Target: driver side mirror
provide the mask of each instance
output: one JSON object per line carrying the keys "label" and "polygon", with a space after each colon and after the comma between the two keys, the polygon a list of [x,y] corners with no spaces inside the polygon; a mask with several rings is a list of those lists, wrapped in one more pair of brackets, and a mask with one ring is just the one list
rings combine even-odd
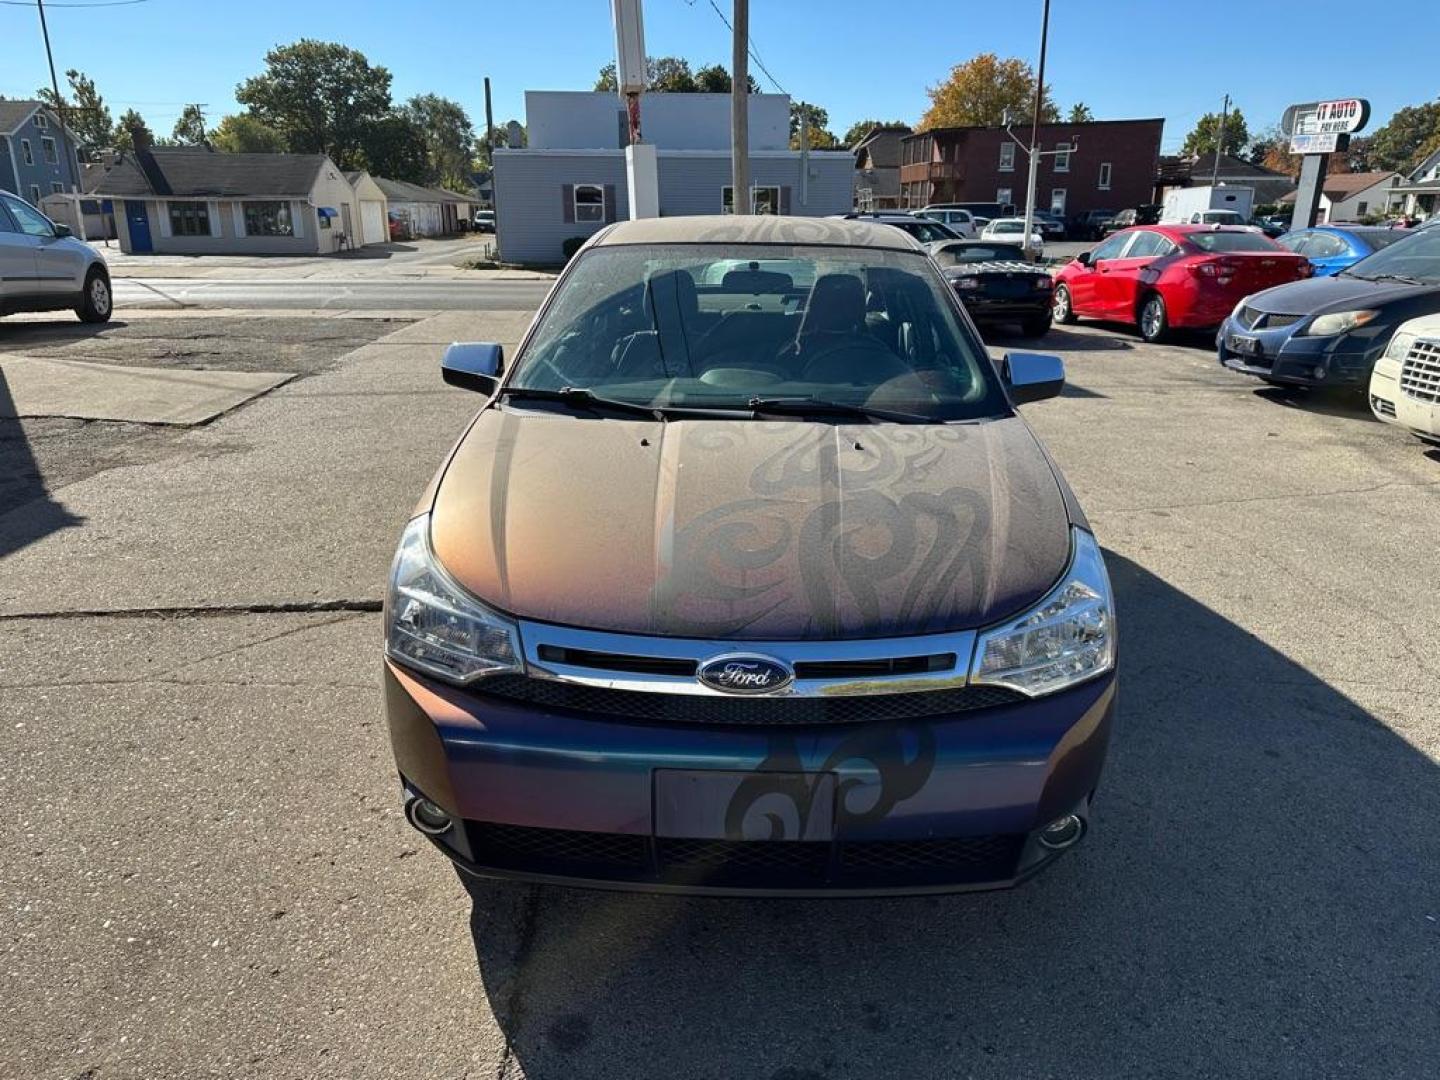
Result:
{"label": "driver side mirror", "polygon": [[1084,266],[1090,266],[1092,262],[1092,253],[1088,251],[1085,251],[1078,254],[1075,258],[1077,262]]}
{"label": "driver side mirror", "polygon": [[448,346],[443,355],[441,365],[443,379],[446,384],[488,395],[493,394],[498,385],[503,366],[503,347],[498,343],[456,342]]}
{"label": "driver side mirror", "polygon": [[1023,352],[1006,353],[1001,366],[1001,375],[1010,393],[1012,401],[1017,405],[1058,396],[1063,390],[1065,378],[1063,361],[1055,355]]}
{"label": "driver side mirror", "polygon": [[69,237],[73,235],[73,231],[68,225],[61,223],[53,223],[53,232],[55,237],[60,238]]}

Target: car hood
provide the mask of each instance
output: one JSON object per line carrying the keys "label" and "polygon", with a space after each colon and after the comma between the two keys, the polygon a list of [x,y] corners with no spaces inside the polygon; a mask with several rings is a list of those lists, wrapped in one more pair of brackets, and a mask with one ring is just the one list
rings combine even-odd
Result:
{"label": "car hood", "polygon": [[482,600],[523,618],[618,632],[747,640],[826,639],[931,633],[977,627],[1018,612],[1040,599],[1063,572],[1070,554],[1069,521],[1057,479],[1029,427],[1017,417],[966,425],[836,425],[822,422],[674,421],[663,424],[491,410],[478,417],[440,480],[432,510],[431,541],[438,560],[459,583]]}
{"label": "car hood", "polygon": [[1262,311],[1291,314],[1311,314],[1371,307],[1424,294],[1440,292],[1440,287],[1435,284],[1415,285],[1391,281],[1374,282],[1353,277],[1325,276],[1281,285],[1258,293],[1248,301],[1251,306]]}

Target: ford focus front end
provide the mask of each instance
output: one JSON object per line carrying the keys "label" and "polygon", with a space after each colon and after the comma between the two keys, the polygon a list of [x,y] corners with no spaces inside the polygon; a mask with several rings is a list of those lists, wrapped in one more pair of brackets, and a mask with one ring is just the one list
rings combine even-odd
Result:
{"label": "ford focus front end", "polygon": [[446,379],[487,392],[484,406],[402,534],[386,598],[385,699],[407,818],[461,868],[475,874],[624,888],[722,893],[857,894],[1005,887],[1037,872],[1086,835],[1116,703],[1115,605],[1100,549],[1070,492],[1014,406],[1059,391],[1059,361],[1020,353],[995,369],[944,281],[908,236],[864,223],[729,219],[640,221],[606,230],[570,265],[507,372],[497,346],[452,352]]}

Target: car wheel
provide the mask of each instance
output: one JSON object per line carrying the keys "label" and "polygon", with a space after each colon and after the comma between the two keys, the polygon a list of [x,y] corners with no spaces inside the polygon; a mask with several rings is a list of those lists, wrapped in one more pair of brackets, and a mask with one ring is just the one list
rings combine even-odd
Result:
{"label": "car wheel", "polygon": [[1032,317],[1021,322],[1022,335],[1026,337],[1040,337],[1046,334],[1051,326],[1051,319],[1049,315]]}
{"label": "car wheel", "polygon": [[110,281],[105,273],[98,268],[92,268],[87,275],[76,311],[77,316],[86,323],[103,323],[110,319],[113,308],[113,304]]}
{"label": "car wheel", "polygon": [[1052,300],[1052,316],[1053,322],[1061,324],[1073,324],[1076,320],[1068,287],[1059,284],[1055,289]]}
{"label": "car wheel", "polygon": [[1139,316],[1139,328],[1141,336],[1146,342],[1155,343],[1163,341],[1168,331],[1168,318],[1163,298],[1157,293],[1150,293],[1142,304]]}

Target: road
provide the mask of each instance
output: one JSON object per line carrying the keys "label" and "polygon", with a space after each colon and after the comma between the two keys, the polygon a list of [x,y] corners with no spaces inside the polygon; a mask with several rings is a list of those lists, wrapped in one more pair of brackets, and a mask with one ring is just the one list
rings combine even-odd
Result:
{"label": "road", "polygon": [[408,280],[403,278],[285,279],[257,276],[243,279],[143,278],[115,278],[114,283],[116,315],[122,315],[127,308],[214,309],[352,309],[430,311],[507,311],[538,306],[550,287],[550,280],[459,279],[431,277]]}
{"label": "road", "polygon": [[[1440,718],[1440,621],[1434,618],[1435,536],[1440,534],[1440,457],[1370,418],[1358,399],[1282,394],[1220,369],[1203,344],[1145,345],[1127,331],[1084,325],[994,347],[1054,350],[1069,368],[1066,395],[1024,408],[1074,486],[1107,552],[1122,627],[1120,713],[1091,837],[1045,874],[1011,893],[873,901],[702,900],[462,883],[402,818],[378,689],[381,593],[395,538],[420,492],[478,402],[438,380],[438,348],[455,338],[515,343],[531,312],[447,311],[391,330],[211,423],[50,471],[31,500],[0,515],[0,775],[11,809],[0,821],[0,1076],[40,1080],[389,1078],[858,1080],[862,1078],[1281,1078],[1433,1076],[1440,1057]],[[166,323],[193,337],[192,319],[155,316],[134,331],[161,363]],[[245,332],[235,316],[210,319],[217,335]],[[43,348],[44,327],[26,330],[26,351]]]}

